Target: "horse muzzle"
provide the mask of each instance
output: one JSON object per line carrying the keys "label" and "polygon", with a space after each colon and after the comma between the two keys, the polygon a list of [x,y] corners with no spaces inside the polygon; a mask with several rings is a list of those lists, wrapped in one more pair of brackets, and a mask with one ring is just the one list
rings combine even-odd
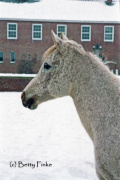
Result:
{"label": "horse muzzle", "polygon": [[33,98],[26,99],[26,95],[24,91],[21,96],[23,106],[32,110],[37,108],[38,104],[37,106],[35,99]]}

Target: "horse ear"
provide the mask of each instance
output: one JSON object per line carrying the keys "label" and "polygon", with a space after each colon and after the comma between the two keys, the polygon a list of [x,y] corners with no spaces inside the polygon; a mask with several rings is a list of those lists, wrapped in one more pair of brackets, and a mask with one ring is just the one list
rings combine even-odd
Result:
{"label": "horse ear", "polygon": [[67,41],[68,39],[66,35],[62,32],[61,34],[61,38],[63,41]]}
{"label": "horse ear", "polygon": [[62,39],[55,34],[53,30],[51,30],[52,40],[53,38],[54,44],[55,44],[58,51],[61,52],[62,46],[64,44]]}
{"label": "horse ear", "polygon": [[54,32],[55,31],[51,30],[52,39],[53,39],[55,45],[59,44],[58,43],[62,41],[62,39],[57,36]]}

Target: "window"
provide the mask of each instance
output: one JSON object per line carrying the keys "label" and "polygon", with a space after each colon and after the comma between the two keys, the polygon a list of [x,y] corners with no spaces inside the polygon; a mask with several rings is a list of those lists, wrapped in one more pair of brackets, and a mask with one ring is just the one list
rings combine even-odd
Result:
{"label": "window", "polygon": [[17,39],[17,24],[15,23],[8,23],[7,26],[7,39]]}
{"label": "window", "polygon": [[82,25],[81,28],[81,41],[91,41],[91,26],[87,25]]}
{"label": "window", "polygon": [[114,26],[105,26],[104,29],[104,41],[107,42],[113,42],[114,40]]}
{"label": "window", "polygon": [[3,63],[4,61],[4,56],[3,52],[0,52],[0,63]]}
{"label": "window", "polygon": [[10,61],[11,63],[15,63],[15,52],[11,52],[10,55]]}
{"label": "window", "polygon": [[57,25],[57,34],[59,38],[61,36],[61,32],[63,32],[66,36],[67,34],[67,26],[65,25]]}
{"label": "window", "polygon": [[42,25],[40,24],[33,24],[32,27],[32,39],[35,40],[42,40]]}

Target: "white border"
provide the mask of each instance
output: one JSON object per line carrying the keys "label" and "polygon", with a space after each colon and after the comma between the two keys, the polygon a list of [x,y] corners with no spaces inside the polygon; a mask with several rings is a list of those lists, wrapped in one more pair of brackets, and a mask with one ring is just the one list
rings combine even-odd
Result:
{"label": "white border", "polygon": [[[91,40],[91,25],[81,25],[81,41],[84,42],[90,42]],[[82,27],[89,27],[90,28],[89,35],[89,39],[82,39]]]}
{"label": "white border", "polygon": [[[13,40],[11,39],[16,40],[18,36],[18,34],[17,36],[18,32],[18,27],[17,23],[7,23],[7,39],[9,39]],[[16,37],[9,37],[9,25],[11,24],[16,25]]]}
{"label": "white border", "polygon": [[[38,24],[40,23],[36,24],[32,24],[32,40],[42,40],[42,24]],[[41,38],[35,38],[33,37],[34,31],[34,25],[40,25],[41,27]]]}

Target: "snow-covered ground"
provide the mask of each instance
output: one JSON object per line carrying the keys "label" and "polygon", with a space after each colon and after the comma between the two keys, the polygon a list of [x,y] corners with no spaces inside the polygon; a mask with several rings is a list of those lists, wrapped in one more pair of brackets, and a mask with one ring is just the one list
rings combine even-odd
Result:
{"label": "snow-covered ground", "polygon": [[[6,92],[1,92],[0,95],[0,179],[3,180],[97,180],[97,177],[95,171],[94,152],[92,143],[90,139],[81,124],[75,108],[71,98],[67,97],[47,102],[42,104],[35,111],[31,111],[23,107],[21,103],[20,97],[21,93],[13,92],[14,93]],[[46,162],[53,165],[50,167],[44,167],[40,164]],[[16,167],[10,167],[10,161],[13,166],[16,162]],[[37,161],[41,161],[38,167],[37,166]],[[35,168],[32,168],[32,164],[35,164]],[[26,167],[22,165],[23,164],[27,164]]]}

